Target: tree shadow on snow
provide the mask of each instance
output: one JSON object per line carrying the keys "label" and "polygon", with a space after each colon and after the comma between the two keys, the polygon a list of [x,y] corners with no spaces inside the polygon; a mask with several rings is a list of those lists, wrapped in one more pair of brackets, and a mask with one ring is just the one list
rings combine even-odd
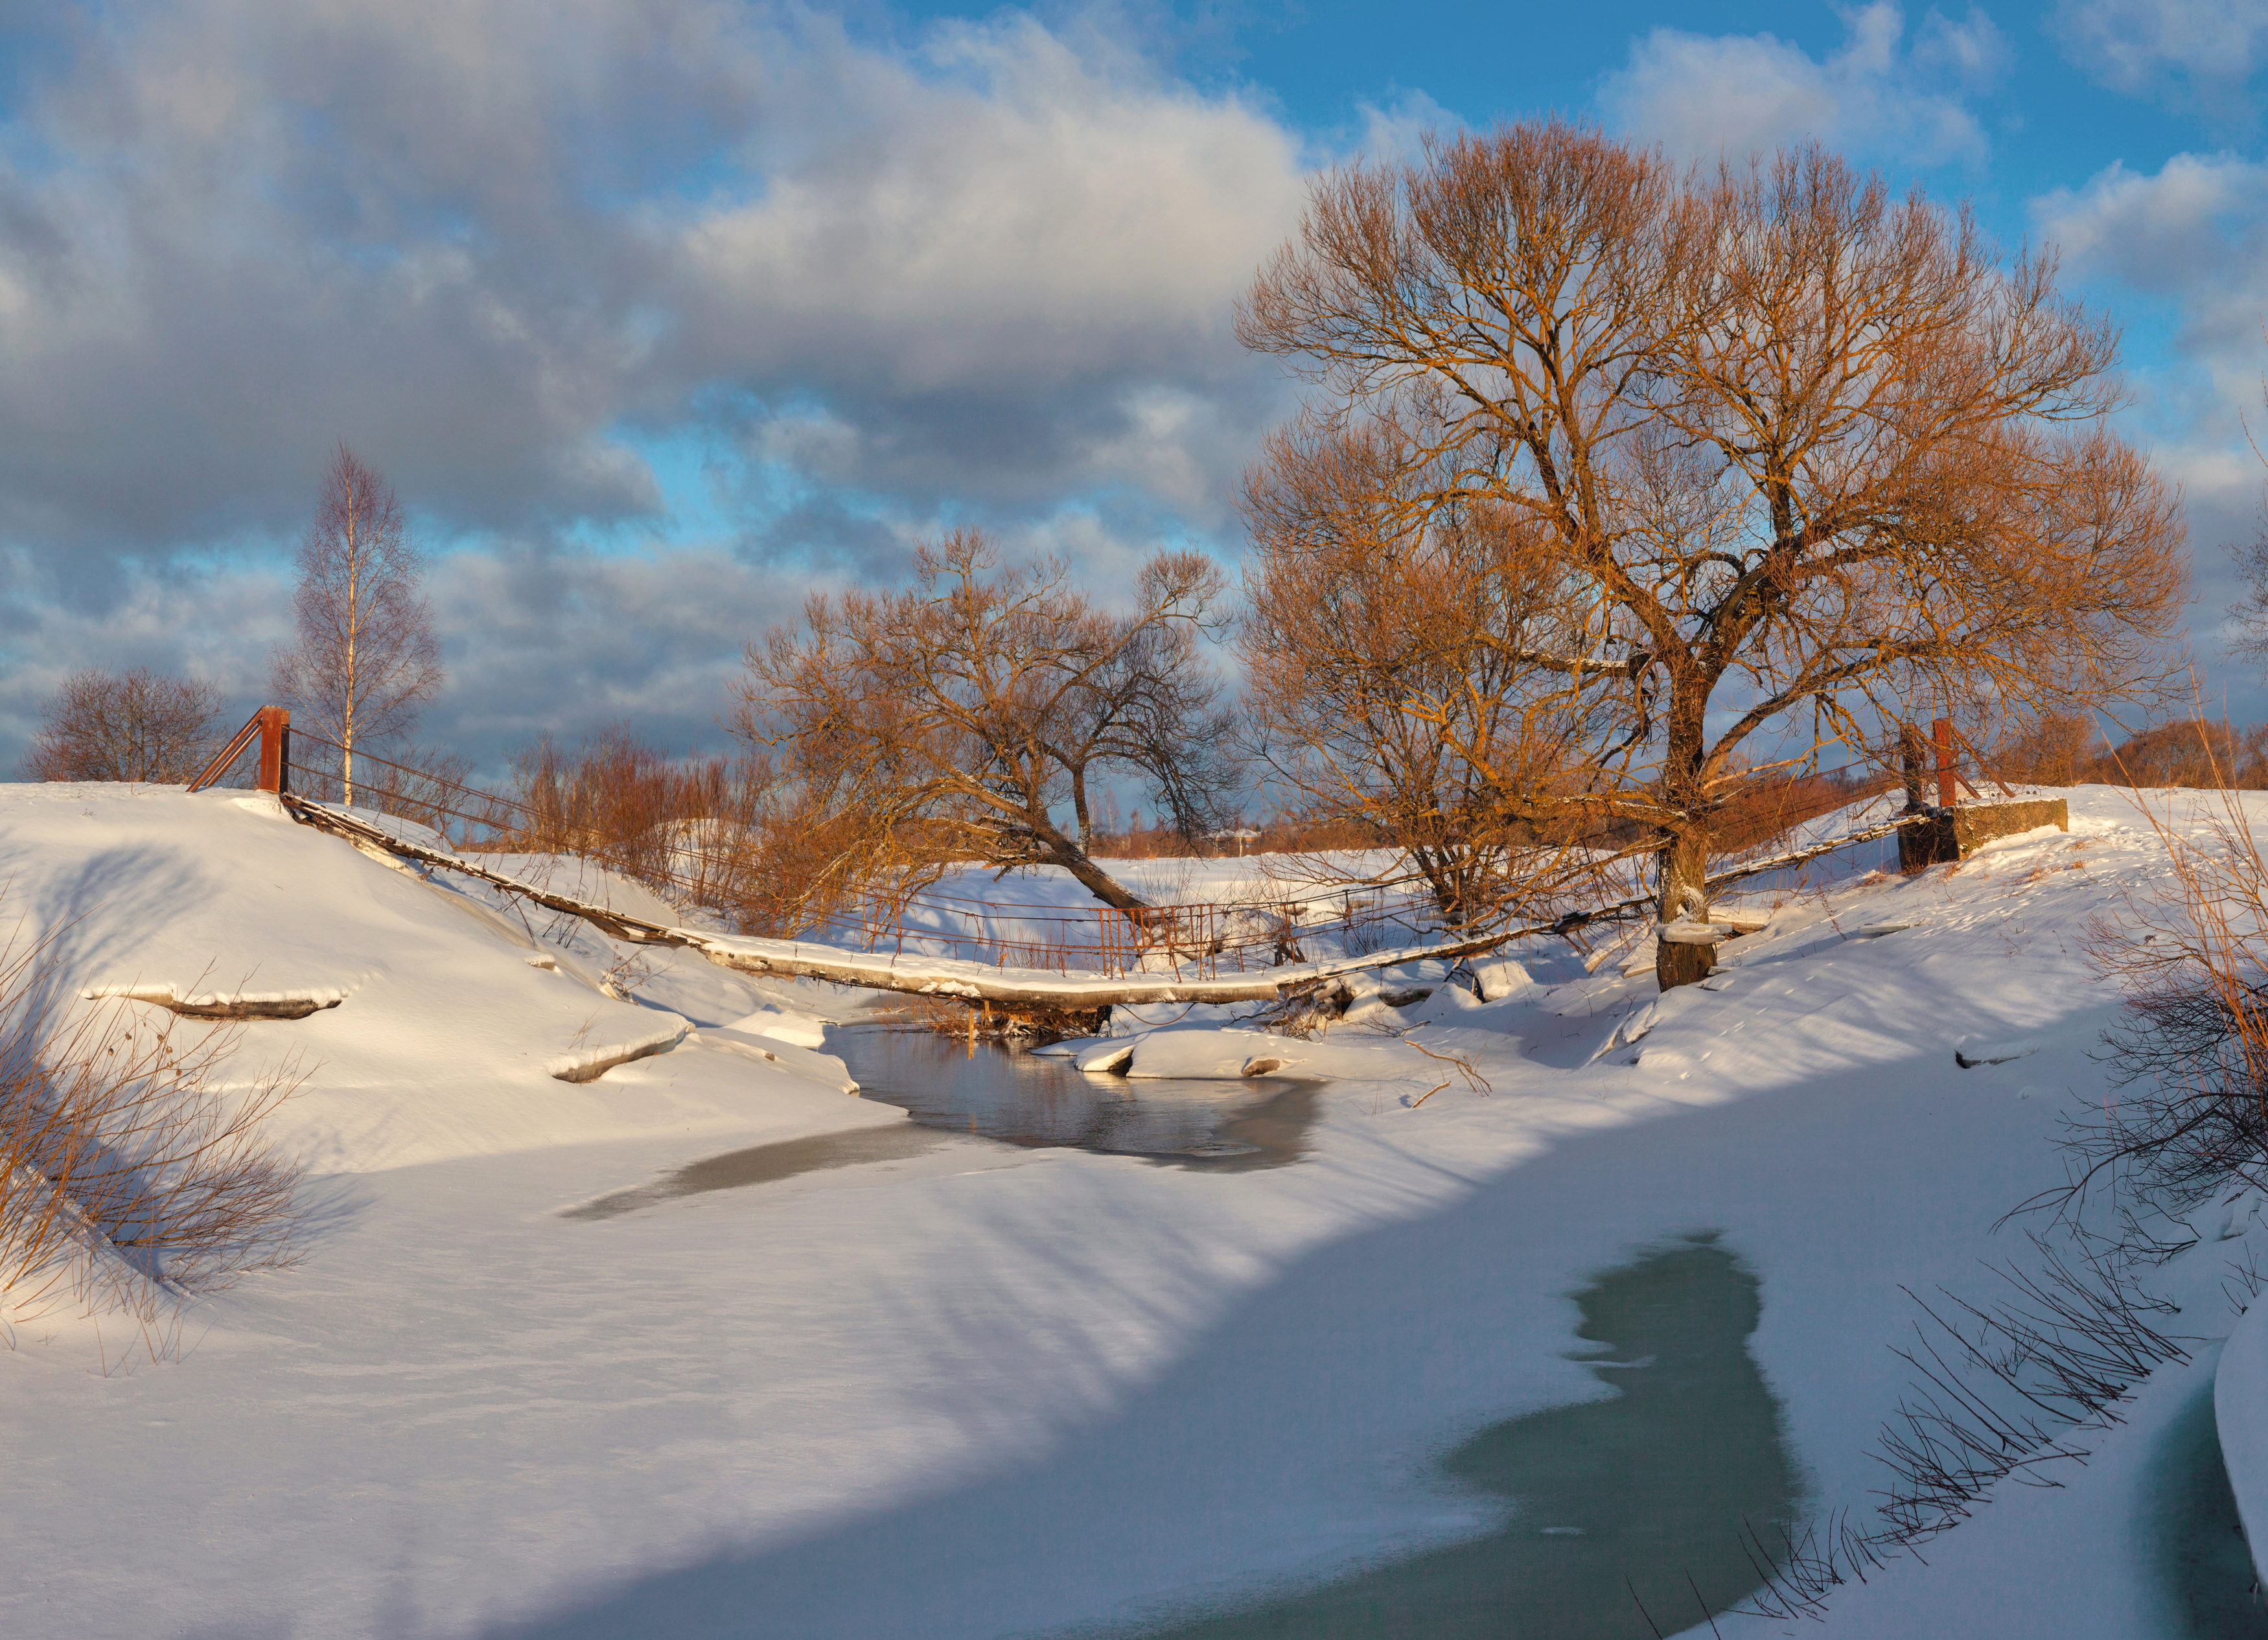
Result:
{"label": "tree shadow on snow", "polygon": [[[1802,1487],[1775,1401],[1744,1342],[1760,1314],[1758,1280],[1730,1249],[1706,1235],[1654,1244],[1570,1294],[1570,1276],[1727,1188],[1727,1173],[1769,1166],[1745,1129],[1761,1111],[1724,1114],[1680,1150],[1697,1182],[1639,1206],[1602,1187],[1629,1171],[1635,1129],[1587,1136],[1563,1147],[1550,1168],[1514,1170],[1438,1215],[1366,1232],[1314,1251],[1246,1300],[1160,1379],[1036,1461],[780,1544],[645,1576],[570,1610],[488,1631],[494,1640],[592,1640],[597,1636],[967,1636],[1068,1633],[1198,1636],[1554,1634],[1611,1640],[1683,1629],[1754,1588],[1742,1537],[1774,1542]],[[1313,1503],[1317,1431],[1375,1429],[1385,1404],[1390,1428],[1434,1430],[1432,1500],[1417,1539],[1373,1520],[1332,1528],[1348,1502]],[[1496,1423],[1473,1408],[1535,1401],[1512,1364],[1571,1330],[1588,1341],[1599,1397]],[[1248,1577],[1223,1523],[1278,1545],[1272,1583]],[[1348,1465],[1408,1468],[1412,1437],[1395,1454],[1343,1440]]]}

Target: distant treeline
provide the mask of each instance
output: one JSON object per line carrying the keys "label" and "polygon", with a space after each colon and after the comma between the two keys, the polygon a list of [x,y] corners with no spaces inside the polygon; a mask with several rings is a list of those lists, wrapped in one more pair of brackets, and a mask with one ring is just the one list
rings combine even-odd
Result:
{"label": "distant treeline", "polygon": [[2010,735],[1988,763],[1989,771],[2005,780],[2054,786],[2104,783],[2148,788],[2268,790],[2268,723],[2242,729],[2198,717],[2148,728],[2113,746],[2104,738],[2094,718],[2074,714],[2045,717]]}

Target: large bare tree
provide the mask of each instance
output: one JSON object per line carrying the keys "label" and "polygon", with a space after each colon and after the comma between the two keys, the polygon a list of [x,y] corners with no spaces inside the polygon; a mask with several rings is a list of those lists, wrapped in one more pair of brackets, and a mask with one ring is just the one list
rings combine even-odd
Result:
{"label": "large bare tree", "polygon": [[408,732],[445,679],[431,610],[420,590],[423,562],[391,485],[341,442],[326,472],[318,507],[298,554],[297,641],[276,653],[273,666],[273,689],[319,734],[337,744],[344,802],[355,802],[355,751]]}
{"label": "large bare tree", "polygon": [[218,700],[213,687],[202,680],[152,673],[144,667],[122,673],[87,668],[71,673],[42,708],[41,724],[25,760],[24,773],[33,780],[185,782],[193,778],[213,752]]}
{"label": "large bare tree", "polygon": [[[1491,639],[1519,670],[1529,705],[1610,717],[1574,801],[1653,833],[1663,918],[1705,916],[1712,813],[1753,738],[1768,765],[1833,741],[1872,742],[1940,700],[1993,699],[2011,713],[2147,695],[2163,687],[2187,572],[2176,496],[2105,422],[2117,398],[2112,330],[2058,292],[2051,255],[2001,256],[1962,212],[1903,197],[1816,147],[1704,173],[1559,121],[1431,141],[1410,163],[1351,165],[1318,180],[1296,236],[1264,266],[1238,316],[1247,344],[1288,358],[1313,386],[1308,422],[1271,452],[1278,461],[1313,461],[1341,430],[1382,423],[1407,482],[1379,486],[1389,527],[1414,538],[1449,508],[1492,513],[1518,548],[1506,571],[1550,598],[1550,619],[1528,619]],[[1668,986],[1707,972],[1709,948],[1663,942],[1657,975]]]}
{"label": "large bare tree", "polygon": [[[1104,903],[1138,913],[1146,904],[1088,854],[1090,779],[1111,768],[1146,777],[1164,808],[1187,830],[1205,825],[1225,778],[1216,761],[1228,736],[1194,635],[1224,589],[1220,570],[1197,554],[1160,554],[1139,572],[1130,613],[1106,612],[1071,586],[1059,562],[1005,568],[982,533],[962,529],[919,552],[916,585],[902,592],[813,598],[800,629],[779,627],[749,648],[733,725],[741,737],[779,753],[779,776],[798,790],[812,826],[836,828],[847,841],[838,872],[933,871],[952,859],[1060,865]],[[1055,812],[1068,802],[1075,817],[1067,829]]]}

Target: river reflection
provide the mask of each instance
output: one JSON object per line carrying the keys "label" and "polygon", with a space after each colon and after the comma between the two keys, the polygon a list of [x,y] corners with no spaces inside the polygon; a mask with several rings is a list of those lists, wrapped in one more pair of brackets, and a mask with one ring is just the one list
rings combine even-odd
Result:
{"label": "river reflection", "polygon": [[1574,1296],[1584,1317],[1577,1334],[1603,1347],[1588,1359],[1613,1397],[1523,1416],[1475,1434],[1446,1458],[1447,1477],[1509,1506],[1506,1524],[1487,1536],[1360,1571],[1318,1587],[1229,1599],[1158,1626],[1112,1631],[1160,1640],[1363,1640],[1409,1636],[1432,1640],[1638,1640],[1687,1630],[1742,1600],[1760,1585],[1742,1543],[1751,1533],[1771,1544],[1797,1511],[1801,1480],[1786,1441],[1779,1408],[1744,1344],[1761,1314],[1756,1278],[1710,1236],[1678,1241],[1597,1278]]}
{"label": "river reflection", "polygon": [[805,1173],[869,1164],[889,1164],[920,1155],[951,1143],[950,1136],[910,1122],[900,1125],[851,1129],[759,1145],[703,1158],[674,1170],[645,1185],[614,1192],[563,1212],[563,1217],[593,1221],[619,1217],[681,1196],[776,1182]]}
{"label": "river reflection", "polygon": [[1035,1057],[1018,1048],[953,1041],[920,1029],[864,1026],[829,1029],[825,1049],[843,1060],[865,1098],[905,1109],[913,1119],[902,1125],[859,1129],[773,1143],[702,1158],[639,1186],[613,1192],[564,1211],[563,1217],[587,1221],[616,1217],[686,1195],[772,1183],[806,1173],[872,1164],[891,1166],[949,1145],[956,1136],[1031,1147],[1070,1147],[1136,1156],[1168,1165],[1231,1172],[1281,1166],[1300,1158],[1316,1112],[1317,1085],[1285,1077],[1220,1080],[1133,1079],[1079,1072],[1061,1060]]}
{"label": "river reflection", "polygon": [[865,1097],[899,1106],[926,1127],[978,1135],[1024,1146],[1067,1147],[1144,1157],[1179,1165],[1231,1170],[1281,1166],[1300,1158],[1315,1112],[1317,1090],[1312,1083],[1266,1077],[1233,1081],[1125,1077],[1080,1072],[1061,1059],[1035,1056],[1018,1047],[954,1039],[912,1028],[858,1026],[828,1030],[825,1050],[843,1060]]}

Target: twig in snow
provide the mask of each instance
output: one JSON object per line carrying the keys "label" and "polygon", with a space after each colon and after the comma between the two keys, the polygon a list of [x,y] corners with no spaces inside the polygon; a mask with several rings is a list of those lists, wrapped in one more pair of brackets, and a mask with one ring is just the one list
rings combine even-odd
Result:
{"label": "twig in snow", "polygon": [[1439,1053],[1408,1037],[1403,1037],[1403,1041],[1428,1057],[1454,1066],[1464,1077],[1470,1090],[1484,1097],[1492,1093],[1492,1085],[1477,1071],[1467,1057],[1453,1053]]}
{"label": "twig in snow", "polygon": [[1821,1615],[1829,1590],[1901,1554],[1920,1557],[1919,1546],[1970,1517],[1995,1485],[2007,1479],[2036,1486],[2059,1486],[2050,1467],[2090,1456],[2072,1437],[2107,1430],[2123,1420],[2118,1407],[2155,1367],[2190,1359],[2182,1342],[2160,1331],[2147,1318],[2174,1312],[2132,1283],[2122,1247],[2103,1254],[2082,1242],[2079,1267],[2034,1236],[2043,1263],[2036,1273],[1988,1264],[2014,1291],[2011,1298],[1980,1305],[1944,1291],[1945,1314],[1908,1291],[1920,1313],[1911,1345],[1894,1350],[1918,1375],[1879,1438],[1878,1457],[1892,1475],[1878,1510],[1883,1526],[1859,1532],[1845,1518],[1807,1527],[1778,1566],[1750,1529],[1747,1551],[1759,1579],[1759,1590],[1736,1612],[1771,1619]]}
{"label": "twig in snow", "polygon": [[1633,1585],[1626,1575],[1625,1585],[1644,1621],[1658,1640],[1664,1640],[1664,1636],[1637,1594]]}

